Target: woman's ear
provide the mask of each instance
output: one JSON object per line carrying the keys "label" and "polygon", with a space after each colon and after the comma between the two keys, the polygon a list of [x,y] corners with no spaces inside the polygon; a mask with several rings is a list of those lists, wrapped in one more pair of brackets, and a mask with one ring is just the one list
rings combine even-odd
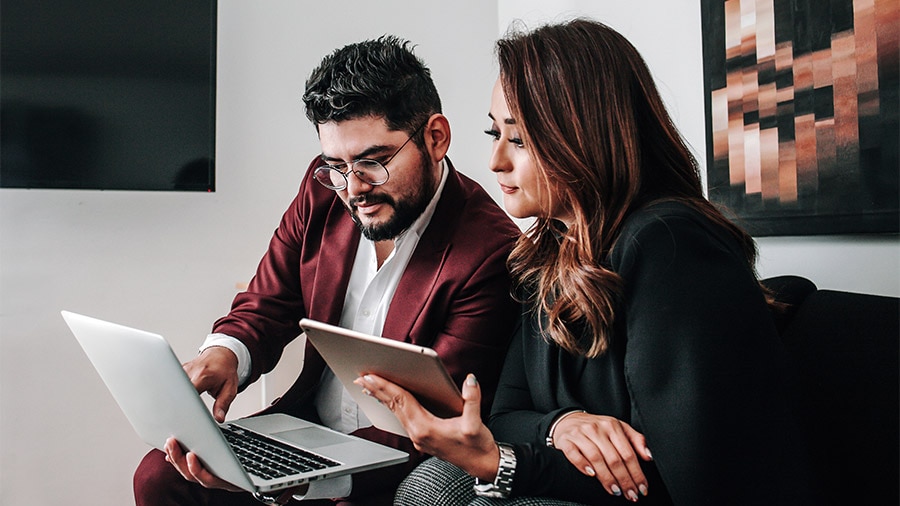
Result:
{"label": "woman's ear", "polygon": [[447,118],[442,114],[438,113],[430,117],[424,129],[424,139],[425,147],[435,163],[443,159],[449,149],[451,137],[451,132],[449,122]]}

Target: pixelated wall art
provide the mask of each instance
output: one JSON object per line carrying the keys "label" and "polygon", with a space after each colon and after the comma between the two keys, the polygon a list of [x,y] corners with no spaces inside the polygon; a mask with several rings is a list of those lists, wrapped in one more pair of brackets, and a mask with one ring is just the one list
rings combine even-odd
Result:
{"label": "pixelated wall art", "polygon": [[754,236],[878,233],[898,233],[900,188],[900,129],[898,123],[900,84],[900,0],[702,0],[703,45],[707,149],[707,178],[709,199],[722,206]]}

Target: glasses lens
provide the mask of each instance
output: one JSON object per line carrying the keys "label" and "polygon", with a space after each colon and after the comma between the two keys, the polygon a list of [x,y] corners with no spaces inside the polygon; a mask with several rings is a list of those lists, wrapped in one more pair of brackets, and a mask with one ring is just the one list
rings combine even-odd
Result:
{"label": "glasses lens", "polygon": [[363,159],[355,162],[353,168],[356,175],[365,182],[372,185],[379,185],[385,183],[389,176],[385,167],[380,163],[376,161]]}
{"label": "glasses lens", "polygon": [[328,188],[338,190],[342,189],[346,187],[346,181],[343,175],[339,171],[327,166],[316,168],[314,175],[317,181]]}

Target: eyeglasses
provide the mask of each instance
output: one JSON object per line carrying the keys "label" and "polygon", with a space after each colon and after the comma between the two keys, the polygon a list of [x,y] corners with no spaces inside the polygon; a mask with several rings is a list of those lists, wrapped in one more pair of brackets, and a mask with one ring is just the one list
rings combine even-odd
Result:
{"label": "eyeglasses", "polygon": [[[426,121],[411,134],[395,153],[382,163],[372,159],[361,159],[330,165],[324,165],[315,169],[314,176],[319,183],[332,190],[339,191],[346,189],[349,183],[348,178],[351,172],[362,181],[373,186],[381,185],[387,182],[390,176],[386,167],[427,123]],[[345,171],[340,170],[345,166],[349,168]]]}

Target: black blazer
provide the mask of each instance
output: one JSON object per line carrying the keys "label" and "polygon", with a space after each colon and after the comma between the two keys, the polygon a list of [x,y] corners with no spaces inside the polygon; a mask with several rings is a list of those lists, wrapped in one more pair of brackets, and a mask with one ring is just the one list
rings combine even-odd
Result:
{"label": "black blazer", "polygon": [[589,504],[620,503],[622,499],[609,495],[596,479],[586,477],[573,467],[560,451],[545,446],[546,431],[559,413],[576,408],[621,419],[645,435],[655,461],[642,464],[649,481],[649,494],[640,504],[806,504],[807,483],[805,454],[787,395],[789,381],[786,358],[764,297],[739,245],[732,236],[686,205],[668,201],[636,212],[627,221],[608,263],[624,280],[624,297],[615,315],[615,333],[606,354],[593,360],[571,355],[542,338],[536,314],[526,312],[506,359],[489,424],[497,440],[515,443],[518,463],[512,493],[521,496],[550,496]]}

